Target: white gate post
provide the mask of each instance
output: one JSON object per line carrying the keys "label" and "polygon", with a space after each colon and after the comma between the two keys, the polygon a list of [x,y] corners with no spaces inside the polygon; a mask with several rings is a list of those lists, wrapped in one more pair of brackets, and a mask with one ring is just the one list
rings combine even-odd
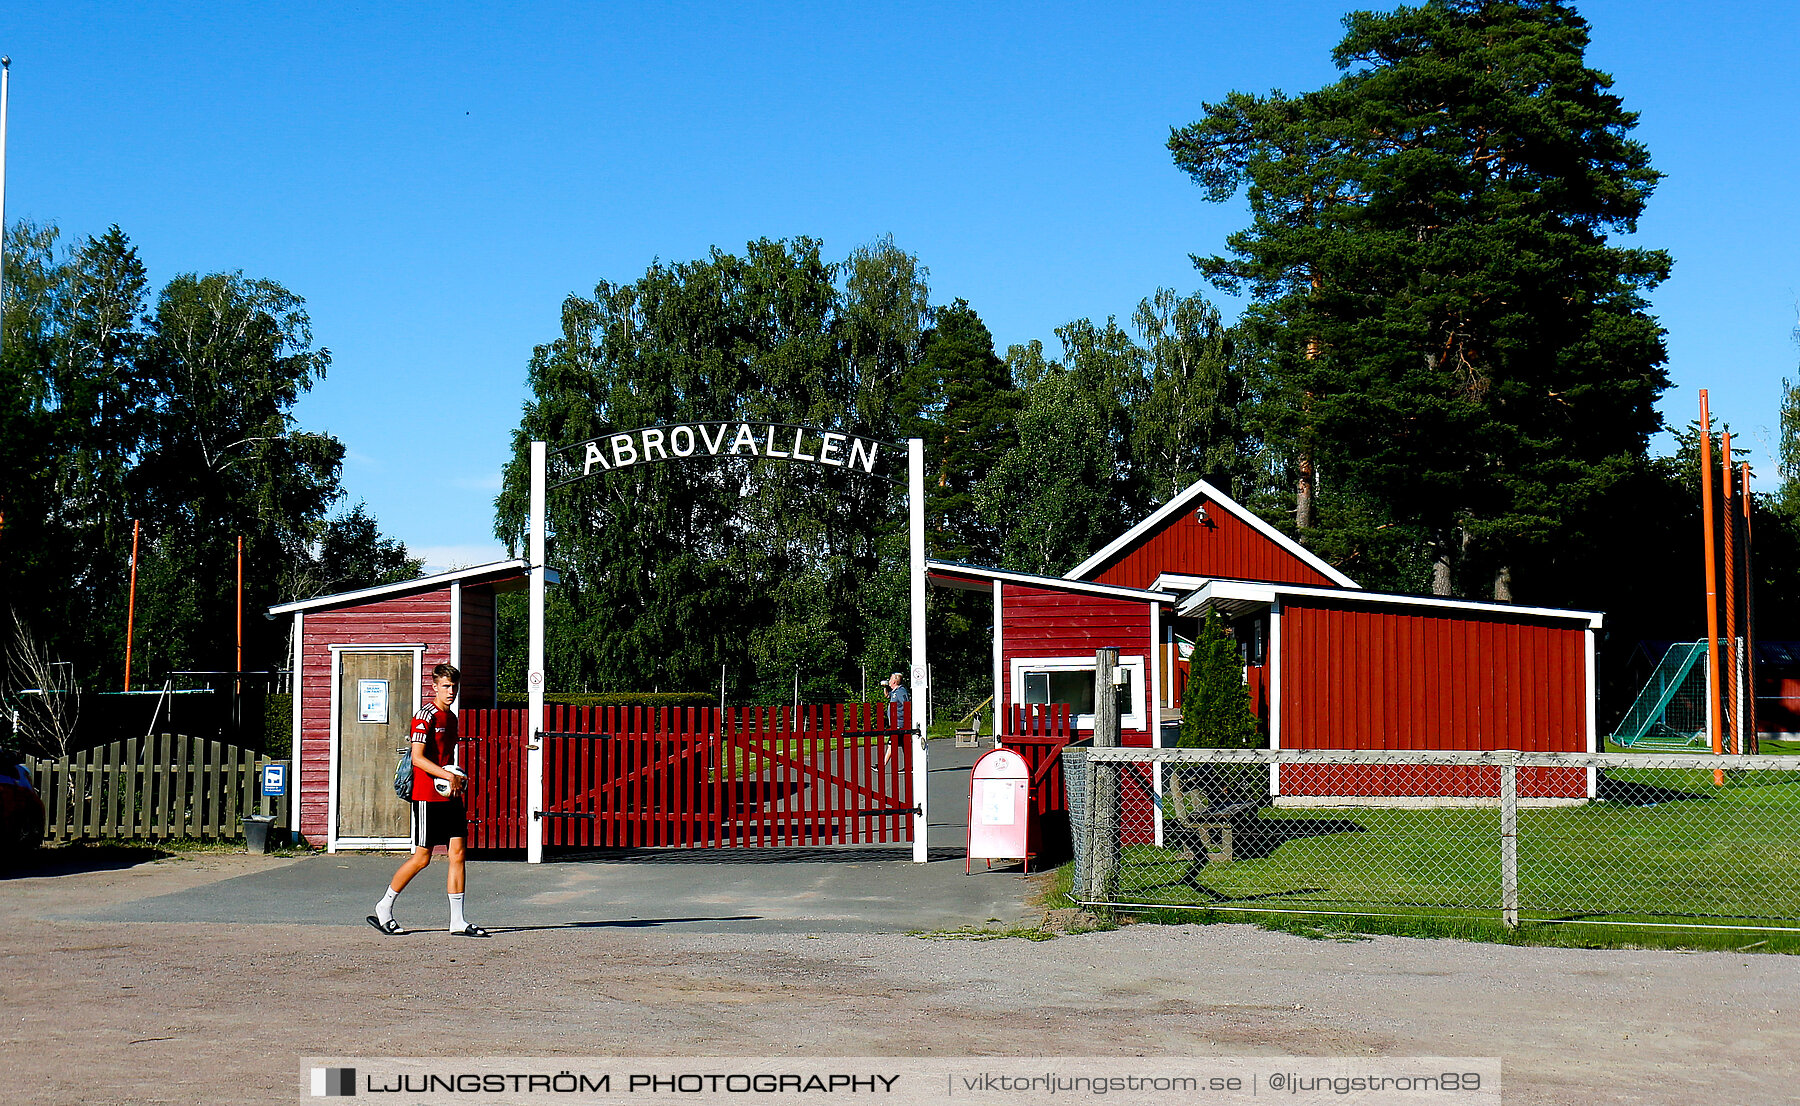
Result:
{"label": "white gate post", "polygon": [[916,809],[913,824],[913,861],[928,861],[928,782],[929,672],[926,653],[924,481],[924,443],[922,438],[909,438],[908,443],[908,477],[910,525],[910,616],[912,705],[915,728],[912,783]]}
{"label": "white gate post", "polygon": [[544,608],[546,581],[546,443],[534,440],[530,443],[529,544],[529,608],[527,756],[527,858],[529,863],[541,863],[543,854],[543,740],[541,733],[544,710],[545,680],[545,621]]}

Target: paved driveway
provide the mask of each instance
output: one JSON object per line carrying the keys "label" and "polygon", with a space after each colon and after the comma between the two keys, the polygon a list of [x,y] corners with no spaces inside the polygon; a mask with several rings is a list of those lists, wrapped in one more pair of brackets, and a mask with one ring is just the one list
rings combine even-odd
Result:
{"label": "paved driveway", "polygon": [[[821,848],[600,851],[564,855],[542,865],[486,859],[469,863],[467,915],[493,931],[558,928],[655,928],[691,932],[902,932],[1009,924],[1042,913],[1031,905],[1042,880],[1024,878],[1017,865],[989,870],[980,862],[964,875],[968,771],[981,750],[959,749],[940,741],[932,749],[929,863],[912,862],[910,845]],[[343,853],[261,864],[245,874],[124,904],[53,913],[61,920],[262,924],[359,924],[382,893],[399,855]],[[396,912],[409,928],[442,928],[447,922],[441,859],[411,884]]]}

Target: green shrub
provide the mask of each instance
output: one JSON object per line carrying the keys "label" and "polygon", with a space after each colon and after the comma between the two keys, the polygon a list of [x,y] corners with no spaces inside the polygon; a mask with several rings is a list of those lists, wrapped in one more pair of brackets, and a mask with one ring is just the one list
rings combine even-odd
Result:
{"label": "green shrub", "polygon": [[1183,694],[1181,730],[1178,745],[1185,748],[1261,748],[1267,744],[1253,713],[1244,668],[1233,639],[1226,632],[1223,620],[1215,613],[1204,620],[1190,660],[1189,677]]}
{"label": "green shrub", "polygon": [[292,747],[292,710],[293,698],[291,693],[270,693],[263,697],[263,731],[261,737],[262,751],[272,757],[281,758],[291,755]]}
{"label": "green shrub", "polygon": [[[1189,676],[1183,694],[1179,747],[1245,749],[1266,747],[1267,740],[1254,715],[1242,663],[1234,640],[1227,634],[1223,619],[1214,613],[1204,620],[1190,660]],[[1220,804],[1247,800],[1266,792],[1267,770],[1255,765],[1199,765],[1183,767],[1180,783],[1184,788],[1204,794],[1209,801]]]}

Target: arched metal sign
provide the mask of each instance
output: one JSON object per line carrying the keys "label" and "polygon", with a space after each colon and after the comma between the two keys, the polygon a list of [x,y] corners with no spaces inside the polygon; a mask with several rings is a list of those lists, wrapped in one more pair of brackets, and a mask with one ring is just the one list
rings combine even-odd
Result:
{"label": "arched metal sign", "polygon": [[[556,449],[557,488],[587,478],[664,462],[722,460],[778,460],[809,464],[893,480],[893,457],[903,447],[872,438],[793,424],[725,421],[672,424],[609,433]],[[543,441],[530,442],[529,555],[530,559],[528,689],[531,738],[527,746],[528,819],[527,848],[529,862],[541,863],[544,837],[544,762],[541,733],[546,688],[544,595],[546,552],[545,514],[551,451]],[[904,445],[909,505],[909,593],[911,652],[911,691],[914,723],[912,860],[923,863],[928,859],[927,818],[929,679],[925,643],[924,442],[913,437]]]}
{"label": "arched metal sign", "polygon": [[907,447],[865,436],[795,424],[740,421],[717,421],[658,425],[604,434],[561,447],[550,453],[552,490],[588,477],[661,463],[691,460],[777,460],[804,463],[892,480],[901,478],[891,458],[905,453]]}

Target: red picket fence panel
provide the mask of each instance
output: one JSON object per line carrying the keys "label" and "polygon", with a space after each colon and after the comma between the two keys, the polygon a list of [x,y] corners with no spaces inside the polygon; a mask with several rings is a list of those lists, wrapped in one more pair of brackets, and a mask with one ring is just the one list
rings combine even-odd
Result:
{"label": "red picket fence panel", "polygon": [[[762,847],[907,842],[912,836],[912,747],[909,708],[864,703],[828,706],[717,708],[546,707],[542,739],[545,762],[544,840],[547,847]],[[526,709],[463,712],[462,729],[471,770],[471,845],[480,848],[524,848]]]}
{"label": "red picket fence panel", "polygon": [[1070,706],[1059,704],[1012,705],[1008,710],[999,744],[1020,754],[1031,773],[1031,801],[1034,814],[1066,813],[1066,801],[1060,753],[1075,737]]}
{"label": "red picket fence panel", "polygon": [[522,849],[526,847],[526,779],[527,711],[522,709],[463,710],[458,717],[460,763],[469,774],[468,807],[470,821],[468,845],[477,849]]}

